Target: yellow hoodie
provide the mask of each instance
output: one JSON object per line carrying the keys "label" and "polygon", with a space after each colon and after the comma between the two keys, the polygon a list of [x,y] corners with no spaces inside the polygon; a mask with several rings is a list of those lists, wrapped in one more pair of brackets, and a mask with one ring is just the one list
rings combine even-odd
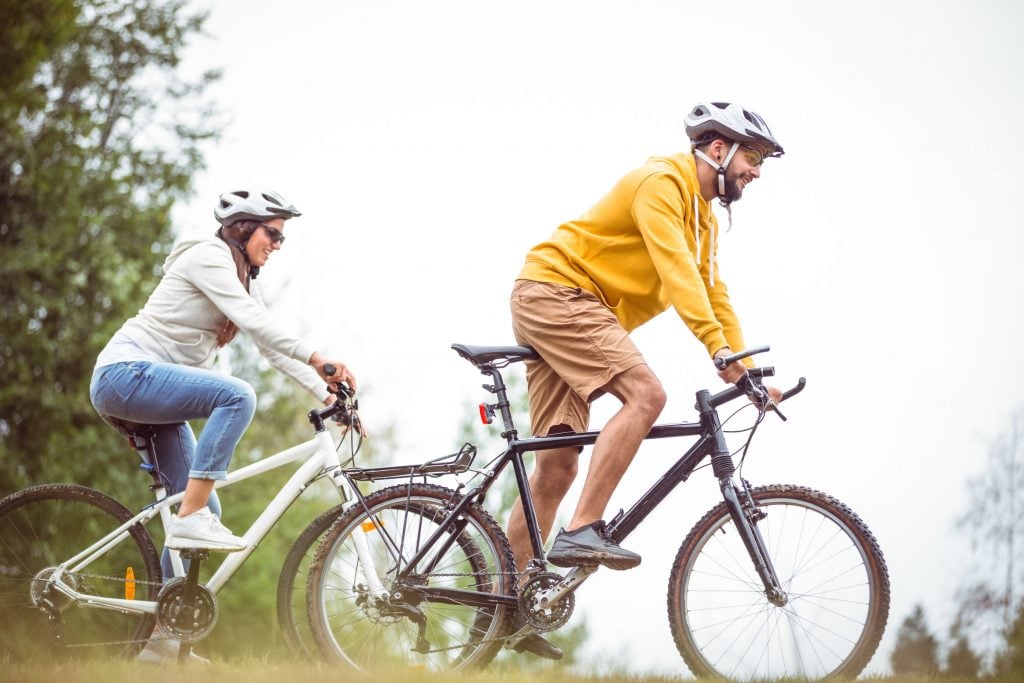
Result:
{"label": "yellow hoodie", "polygon": [[529,252],[519,278],[583,288],[598,297],[616,316],[626,331],[631,331],[672,306],[711,355],[726,345],[737,351],[745,348],[741,330],[715,263],[717,222],[709,204],[700,196],[694,157],[687,152],[667,157],[655,157],[622,178],[605,197],[578,219],[561,225],[548,240],[539,244]]}

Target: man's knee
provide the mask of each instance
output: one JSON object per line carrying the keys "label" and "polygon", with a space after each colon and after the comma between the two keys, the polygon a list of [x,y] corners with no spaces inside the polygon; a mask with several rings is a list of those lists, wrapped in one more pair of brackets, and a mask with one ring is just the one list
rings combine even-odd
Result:
{"label": "man's knee", "polygon": [[609,388],[624,404],[633,406],[643,414],[653,421],[665,407],[667,397],[661,382],[646,365],[638,365],[620,374],[609,384]]}

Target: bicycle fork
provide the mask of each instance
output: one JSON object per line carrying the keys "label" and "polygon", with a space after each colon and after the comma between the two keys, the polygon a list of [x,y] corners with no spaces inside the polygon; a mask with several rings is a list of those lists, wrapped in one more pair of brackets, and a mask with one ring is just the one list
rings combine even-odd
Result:
{"label": "bicycle fork", "polygon": [[720,477],[720,488],[727,508],[765,590],[765,595],[771,603],[779,607],[785,606],[788,602],[788,595],[782,587],[757,524],[766,514],[756,506],[744,481],[742,489],[738,490],[732,476]]}

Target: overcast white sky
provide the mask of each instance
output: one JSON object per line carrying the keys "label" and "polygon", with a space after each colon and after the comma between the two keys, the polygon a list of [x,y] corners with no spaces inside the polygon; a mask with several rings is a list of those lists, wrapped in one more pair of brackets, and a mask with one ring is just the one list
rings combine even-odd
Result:
{"label": "overcast white sky", "polygon": [[[507,297],[527,249],[591,206],[620,176],[652,155],[684,151],[683,115],[699,100],[736,100],[763,114],[786,149],[734,207],[734,229],[721,237],[720,264],[750,343],[769,343],[782,385],[806,375],[809,389],[787,406],[788,423],[766,422],[745,473],[755,483],[796,483],[825,490],[855,508],[877,534],[889,562],[894,591],[890,627],[870,670],[885,671],[895,630],[914,602],[923,602],[936,629],[945,630],[953,614],[952,594],[967,571],[967,540],[952,525],[966,504],[965,479],[981,470],[987,442],[1024,401],[1021,365],[1024,232],[1017,201],[1024,160],[1023,5],[1015,0],[818,2],[549,1],[321,1],[217,0],[207,26],[211,36],[189,49],[187,69],[225,68],[215,95],[231,121],[197,183],[197,196],[176,215],[182,232],[213,230],[212,208],[218,193],[256,182],[281,191],[305,212],[289,227],[289,241],[260,277],[281,316],[348,361],[367,390],[362,411],[371,424],[397,423],[402,447],[394,461],[416,461],[453,447],[466,402],[484,400],[480,376],[449,349],[450,343],[512,344]],[[718,494],[709,475],[685,484],[626,544],[645,556],[640,569],[597,575],[577,596],[592,631],[592,652],[633,672],[686,673],[671,641],[665,613],[666,577],[679,542]],[[671,311],[633,334],[671,396],[662,421],[692,420],[693,392],[718,382],[702,348]],[[679,450],[660,445],[642,453],[613,500],[613,510],[630,504]],[[594,413],[598,427],[616,407],[601,402]]]}

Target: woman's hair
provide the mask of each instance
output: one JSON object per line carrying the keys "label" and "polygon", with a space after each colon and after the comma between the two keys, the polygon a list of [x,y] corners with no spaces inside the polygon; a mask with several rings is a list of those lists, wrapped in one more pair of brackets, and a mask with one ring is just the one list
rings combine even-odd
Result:
{"label": "woman's hair", "polygon": [[[245,250],[246,245],[253,233],[260,225],[260,221],[250,220],[241,220],[220,228],[215,235],[225,242],[229,247],[236,266],[237,275],[247,292],[249,290],[250,281],[253,275],[252,268]],[[218,334],[217,339],[218,346],[223,346],[232,341],[238,332],[238,327],[233,321],[228,320]]]}

